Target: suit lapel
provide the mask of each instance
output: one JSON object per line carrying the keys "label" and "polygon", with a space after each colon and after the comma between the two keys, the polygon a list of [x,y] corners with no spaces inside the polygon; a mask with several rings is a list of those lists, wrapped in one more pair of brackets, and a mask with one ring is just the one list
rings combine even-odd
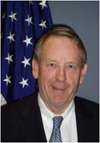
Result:
{"label": "suit lapel", "polygon": [[41,115],[37,100],[37,96],[35,94],[35,96],[33,95],[28,102],[29,102],[29,106],[25,108],[25,112],[23,112],[23,120],[25,127],[25,128],[23,126],[23,130],[27,129],[28,130],[22,132],[24,132],[24,138],[29,141],[39,142],[43,141],[41,142],[46,142],[46,138],[45,133],[43,126]]}
{"label": "suit lapel", "polygon": [[92,119],[91,113],[90,115],[88,111],[87,111],[83,102],[80,101],[83,100],[77,97],[75,99],[75,105],[76,119],[77,124],[78,138],[78,142],[83,142],[87,141],[91,139],[91,135],[90,130],[92,133],[92,126],[91,128],[92,123],[91,119]]}

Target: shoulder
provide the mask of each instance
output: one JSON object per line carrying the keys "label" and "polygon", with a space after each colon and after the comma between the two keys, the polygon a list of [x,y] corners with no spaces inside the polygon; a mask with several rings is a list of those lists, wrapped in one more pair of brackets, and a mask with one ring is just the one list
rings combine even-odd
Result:
{"label": "shoulder", "polygon": [[75,102],[76,110],[78,110],[80,112],[84,112],[86,114],[93,115],[96,116],[94,115],[98,116],[97,115],[99,116],[99,104],[89,100],[83,98],[77,97],[75,97]]}
{"label": "shoulder", "polygon": [[22,141],[29,140],[29,141],[33,139],[34,141],[35,137],[36,133],[34,133],[38,130],[34,129],[39,122],[38,120],[41,119],[38,117],[42,117],[40,115],[40,111],[38,105],[37,99],[37,95],[31,95],[26,97],[25,97],[19,100],[9,104],[5,106],[2,106],[1,111],[1,127],[2,133],[1,137],[3,141]]}
{"label": "shoulder", "polygon": [[98,108],[98,103],[91,101],[90,100],[79,97],[75,97],[75,102],[76,104],[85,105],[89,107],[93,107]]}
{"label": "shoulder", "polygon": [[33,94],[34,95],[30,95],[22,98],[11,103],[9,103],[5,105],[4,104],[1,108],[1,114],[9,112],[10,115],[10,112],[18,113],[19,112],[26,110],[26,111],[29,110],[34,107],[37,103],[37,95]]}

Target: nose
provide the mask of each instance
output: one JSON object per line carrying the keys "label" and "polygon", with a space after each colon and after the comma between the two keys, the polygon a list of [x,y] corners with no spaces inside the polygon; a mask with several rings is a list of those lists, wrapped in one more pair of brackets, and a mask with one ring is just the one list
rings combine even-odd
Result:
{"label": "nose", "polygon": [[58,69],[57,73],[56,78],[58,81],[65,81],[67,77],[65,76],[67,76],[66,73],[65,69],[63,68],[59,69]]}

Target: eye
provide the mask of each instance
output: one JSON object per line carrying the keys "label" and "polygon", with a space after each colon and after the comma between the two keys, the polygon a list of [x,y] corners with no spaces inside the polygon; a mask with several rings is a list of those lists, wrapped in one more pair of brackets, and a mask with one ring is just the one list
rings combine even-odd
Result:
{"label": "eye", "polygon": [[48,63],[48,67],[54,69],[57,67],[57,64],[52,62],[50,63]]}
{"label": "eye", "polygon": [[57,65],[54,63],[49,63],[48,65],[52,67],[55,67]]}
{"label": "eye", "polygon": [[73,64],[69,64],[68,63],[67,68],[72,69],[76,69],[77,67],[77,65]]}
{"label": "eye", "polygon": [[67,66],[70,68],[74,68],[76,66],[71,64]]}

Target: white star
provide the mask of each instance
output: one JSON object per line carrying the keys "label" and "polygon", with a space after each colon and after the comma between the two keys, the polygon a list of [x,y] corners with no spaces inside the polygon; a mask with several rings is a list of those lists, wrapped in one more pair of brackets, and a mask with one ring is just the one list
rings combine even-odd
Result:
{"label": "white star", "polygon": [[16,41],[14,39],[14,35],[16,35],[10,32],[9,35],[8,37],[7,35],[7,39],[11,40],[9,41],[11,42],[12,41]]}
{"label": "white star", "polygon": [[40,0],[42,1],[38,4],[42,6],[42,10],[44,7],[47,7],[46,2],[46,0]]}
{"label": "white star", "polygon": [[16,13],[10,12],[12,13],[8,16],[10,17],[12,22],[13,22],[14,19],[16,22]]}
{"label": "white star", "polygon": [[6,86],[8,86],[8,84],[11,84],[11,79],[10,81],[11,77],[12,76],[8,76],[6,73],[6,78],[2,81],[6,82]]}
{"label": "white star", "polygon": [[6,100],[2,94],[0,94],[1,96],[1,105],[0,103],[1,106],[7,104]]}
{"label": "white star", "polygon": [[32,37],[28,38],[28,37],[26,34],[26,39],[22,41],[27,44],[25,45],[28,46],[29,44],[32,45],[32,42],[31,41]]}
{"label": "white star", "polygon": [[46,28],[47,27],[46,24],[46,20],[44,21],[42,20],[40,24],[38,25],[42,27],[42,29]]}
{"label": "white star", "polygon": [[30,58],[28,58],[24,57],[24,60],[20,62],[23,63],[25,68],[26,68],[27,65],[30,65],[29,60],[30,62]]}
{"label": "white star", "polygon": [[29,14],[27,19],[25,19],[26,22],[27,20],[29,27],[31,23],[32,25],[32,17],[29,17]]}
{"label": "white star", "polygon": [[18,83],[22,85],[22,88],[26,87],[24,86],[28,86],[28,85],[27,81],[28,83],[28,79],[26,79],[22,78],[22,81]]}
{"label": "white star", "polygon": [[12,60],[13,55],[9,55],[9,54],[8,52],[8,57],[5,57],[5,58],[8,62],[9,65],[11,61],[12,62],[13,62],[13,58]]}

